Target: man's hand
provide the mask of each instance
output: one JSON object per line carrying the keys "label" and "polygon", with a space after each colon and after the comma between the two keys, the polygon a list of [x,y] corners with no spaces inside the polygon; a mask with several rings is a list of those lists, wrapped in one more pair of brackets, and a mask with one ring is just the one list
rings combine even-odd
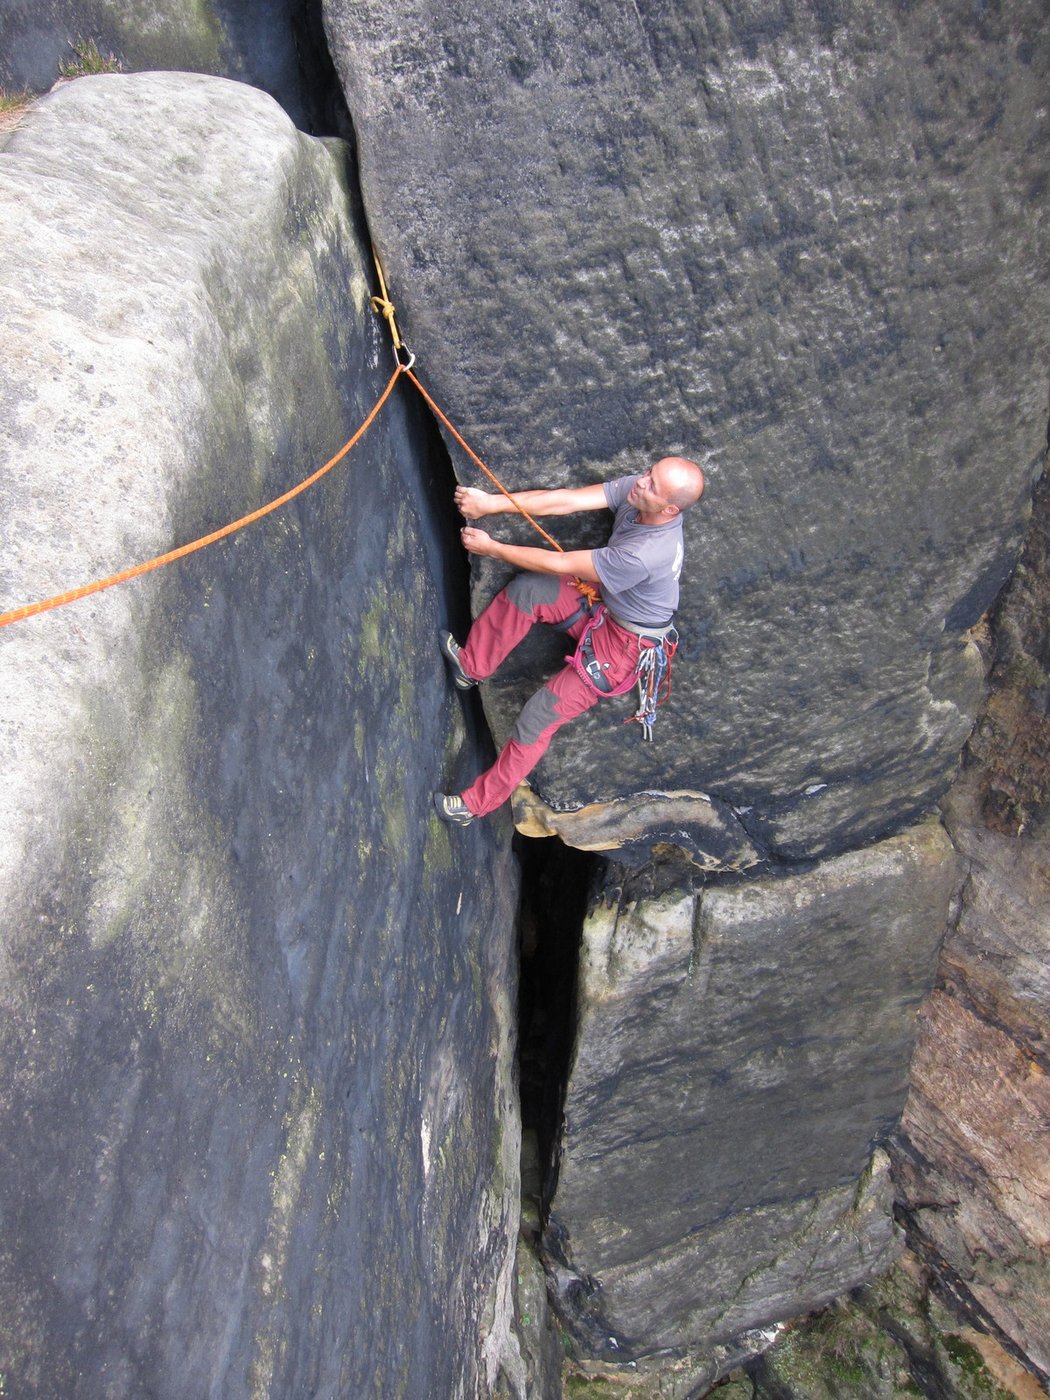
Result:
{"label": "man's hand", "polygon": [[501,492],[491,492],[457,485],[454,492],[455,505],[465,517],[471,520],[493,515],[511,512],[520,507],[533,516],[555,516],[608,508],[603,486],[598,483],[583,487],[514,491],[510,497]]}
{"label": "man's hand", "polygon": [[[457,485],[454,494],[455,505],[464,517],[471,520],[475,520],[493,513],[492,504],[494,499],[493,495],[477,488],[473,488]],[[499,501],[505,505],[505,498],[500,497]]]}
{"label": "man's hand", "polygon": [[507,544],[493,538],[485,531],[472,526],[464,526],[461,531],[462,542],[467,552],[497,559],[516,568],[549,575],[568,575],[596,583],[600,582],[593,561],[591,550],[582,550],[567,552],[544,548]]}
{"label": "man's hand", "polygon": [[461,531],[461,538],[465,549],[471,553],[491,557],[498,557],[498,544],[486,531],[470,526],[464,526]]}

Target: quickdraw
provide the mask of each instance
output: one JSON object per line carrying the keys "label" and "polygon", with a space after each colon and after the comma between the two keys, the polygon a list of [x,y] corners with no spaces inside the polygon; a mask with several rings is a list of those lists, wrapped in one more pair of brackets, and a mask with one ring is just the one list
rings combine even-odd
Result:
{"label": "quickdraw", "polygon": [[675,628],[670,627],[665,634],[639,634],[639,655],[634,669],[624,682],[614,685],[607,677],[595,653],[591,635],[596,628],[604,624],[607,612],[604,606],[598,606],[581,635],[576,650],[570,660],[579,675],[599,694],[605,698],[623,695],[637,687],[639,706],[623,723],[641,723],[643,742],[653,742],[657,707],[669,699],[671,691],[671,665],[680,638]]}
{"label": "quickdraw", "polygon": [[642,726],[643,742],[653,742],[657,707],[669,699],[671,691],[671,674],[672,660],[677,648],[679,639],[677,631],[672,627],[665,637],[641,648],[636,669],[637,686],[639,702],[636,713],[623,722],[639,722]]}

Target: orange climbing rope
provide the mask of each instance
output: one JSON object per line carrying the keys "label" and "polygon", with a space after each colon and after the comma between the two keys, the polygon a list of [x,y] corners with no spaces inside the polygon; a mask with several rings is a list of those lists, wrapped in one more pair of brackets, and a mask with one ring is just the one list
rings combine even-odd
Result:
{"label": "orange climbing rope", "polygon": [[[393,343],[395,359],[400,369],[407,375],[431,410],[473,462],[507,499],[515,510],[558,552],[565,552],[564,547],[545,530],[472,449],[427,391],[412,370],[415,358],[408,350],[398,328],[394,303],[389,297],[384,273],[378,253],[373,244],[372,252],[381,291],[371,299],[372,308],[387,321]],[[576,578],[574,582],[579,592],[593,604],[600,598],[600,593],[592,583]],[[402,361],[402,351],[407,355],[407,361]]]}
{"label": "orange climbing rope", "polygon": [[362,438],[389,397],[402,371],[399,365],[366,418],[351,437],[330,460],[293,488],[249,514],[205,536],[108,577],[37,602],[0,614],[0,627],[43,613],[119,584],[184,557],[230,535],[279,508],[306,490],[334,467]]}
{"label": "orange climbing rope", "polygon": [[497,488],[510,502],[514,509],[519,512],[538,533],[557,551],[564,552],[563,546],[555,540],[515,498],[512,494],[471,448],[436,403],[410,368],[405,367],[404,371],[415,386],[431,410],[471,459]]}
{"label": "orange climbing rope", "polygon": [[[198,539],[102,579],[0,614],[1,627],[35,616],[97,593],[185,557],[234,533],[276,510],[311,487],[344,458],[367,432],[388,399],[402,374],[407,375],[431,410],[475,464],[543,538],[556,550],[564,552],[563,548],[513,496],[468,444],[411,370],[416,358],[408,350],[398,331],[394,305],[388,296],[382,268],[378,256],[373,249],[381,292],[372,298],[373,309],[388,321],[394,345],[395,371],[365,419],[343,446],[323,465],[293,488],[250,513]],[[575,584],[581,594],[593,602],[599,597],[597,589],[586,581],[576,579]]]}
{"label": "orange climbing rope", "polygon": [[[402,367],[403,371],[413,383],[431,410],[476,465],[509,501],[515,510],[522,515],[535,530],[557,551],[564,552],[564,547],[548,533],[518,501],[466,442],[421,383],[408,365]],[[573,581],[578,591],[592,603],[599,601],[600,593],[596,586],[577,577]]]}

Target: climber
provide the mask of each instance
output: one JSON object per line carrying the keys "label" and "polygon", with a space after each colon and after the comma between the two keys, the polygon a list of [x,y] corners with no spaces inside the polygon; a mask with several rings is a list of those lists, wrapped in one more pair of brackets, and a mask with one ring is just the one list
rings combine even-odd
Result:
{"label": "climber", "polygon": [[[477,618],[462,648],[450,633],[442,632],[439,645],[457,688],[467,690],[489,677],[537,621],[552,624],[572,637],[578,647],[562,669],[526,702],[497,761],[460,794],[434,793],[435,808],[443,821],[465,826],[498,807],[541,759],[557,729],[607,696],[623,694],[633,686],[642,649],[662,644],[672,626],[684,553],[681,514],[703,495],[704,477],[698,464],[681,457],[664,457],[643,473],[585,486],[513,493],[513,501],[533,516],[551,516],[603,509],[614,511],[614,525],[605,548],[560,552],[539,547],[504,544],[470,523],[461,529],[467,552],[498,559],[521,570]],[[468,522],[517,508],[505,495],[459,486],[454,502]],[[598,584],[601,600],[592,610],[573,580]]]}

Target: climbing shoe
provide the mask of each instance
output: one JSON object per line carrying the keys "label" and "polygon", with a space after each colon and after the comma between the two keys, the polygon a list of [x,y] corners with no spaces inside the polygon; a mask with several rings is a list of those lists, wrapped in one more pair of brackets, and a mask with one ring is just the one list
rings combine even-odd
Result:
{"label": "climbing shoe", "polygon": [[479,683],[465,671],[460,656],[460,648],[451,632],[439,632],[439,643],[442,654],[450,669],[455,686],[461,690],[466,690],[474,687]]}
{"label": "climbing shoe", "polygon": [[434,805],[438,815],[445,822],[461,826],[469,826],[475,819],[474,815],[458,795],[452,795],[436,792],[433,796]]}

